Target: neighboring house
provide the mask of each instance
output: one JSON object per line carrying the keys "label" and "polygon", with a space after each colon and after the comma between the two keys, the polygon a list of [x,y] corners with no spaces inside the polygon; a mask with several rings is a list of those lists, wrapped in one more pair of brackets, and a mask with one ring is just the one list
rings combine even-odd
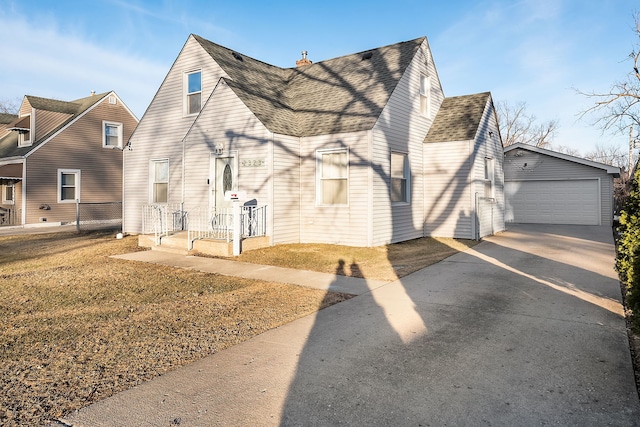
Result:
{"label": "neighboring house", "polygon": [[0,185],[2,189],[2,198],[0,206],[0,221],[7,225],[25,225],[70,223],[76,221],[76,202],[122,202],[122,150],[139,121],[113,91],[69,102],[30,96],[24,96],[18,115],[11,117],[0,115]]}
{"label": "neighboring house", "polygon": [[504,162],[506,210],[506,222],[525,223],[598,225],[612,225],[613,221],[614,200],[613,179],[620,176],[620,168],[524,144],[518,143],[504,148],[505,158]]}
{"label": "neighboring house", "polygon": [[147,233],[163,228],[197,227],[196,212],[208,212],[204,224],[222,224],[232,203],[224,196],[227,191],[246,192],[247,204],[264,206],[266,231],[271,244],[319,242],[357,246],[374,246],[432,235],[475,239],[504,228],[503,211],[502,145],[492,99],[489,93],[445,99],[426,37],[316,63],[309,61],[305,51],[296,68],[279,68],[254,59],[191,34],[130,139],[130,150],[124,151],[124,232]]}

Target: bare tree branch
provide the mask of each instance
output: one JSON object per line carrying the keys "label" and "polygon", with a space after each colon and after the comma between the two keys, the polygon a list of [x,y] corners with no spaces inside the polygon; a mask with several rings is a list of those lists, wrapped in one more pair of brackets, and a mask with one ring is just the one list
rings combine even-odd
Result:
{"label": "bare tree branch", "polygon": [[635,25],[634,31],[637,38],[636,46],[629,56],[633,62],[632,68],[625,79],[613,83],[608,92],[588,92],[576,90],[580,94],[594,99],[594,104],[579,114],[581,119],[592,115],[596,117],[592,124],[599,126],[603,132],[610,131],[617,133],[628,130],[630,126],[640,127],[640,73],[639,69],[640,57],[640,14],[636,13],[634,17]]}
{"label": "bare tree branch", "polygon": [[536,124],[536,117],[527,113],[525,102],[521,102],[515,105],[512,105],[505,101],[497,102],[497,111],[500,130],[503,140],[503,144],[506,146],[519,142],[540,147],[546,147],[550,144],[559,126],[558,120],[551,120],[547,122]]}
{"label": "bare tree branch", "polygon": [[0,99],[0,113],[13,114],[17,114],[19,110],[20,104],[20,100],[18,99],[11,100],[9,99]]}

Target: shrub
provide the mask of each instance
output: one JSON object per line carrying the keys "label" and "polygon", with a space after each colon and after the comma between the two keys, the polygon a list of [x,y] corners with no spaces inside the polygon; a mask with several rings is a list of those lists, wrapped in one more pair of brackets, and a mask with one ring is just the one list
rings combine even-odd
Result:
{"label": "shrub", "polygon": [[620,217],[620,224],[618,228],[619,236],[616,263],[616,269],[619,273],[620,279],[626,286],[627,307],[637,314],[640,314],[640,190],[639,186],[640,174],[640,168],[635,173],[633,178],[630,182],[630,192],[624,204]]}

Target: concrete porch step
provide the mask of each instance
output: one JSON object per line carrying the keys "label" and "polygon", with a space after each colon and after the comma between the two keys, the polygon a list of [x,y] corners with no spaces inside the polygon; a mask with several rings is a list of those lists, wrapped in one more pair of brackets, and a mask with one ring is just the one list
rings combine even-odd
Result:
{"label": "concrete porch step", "polygon": [[[138,245],[142,247],[147,247],[154,250],[185,255],[189,255],[188,246],[188,233],[184,231],[167,236],[163,236],[160,241],[160,245],[156,245],[155,239],[154,235],[138,235]],[[193,246],[193,251],[203,255],[227,257],[233,256],[233,244],[224,240],[206,239],[195,240]],[[257,249],[270,246],[270,238],[267,236],[243,239],[241,245],[242,251]]]}

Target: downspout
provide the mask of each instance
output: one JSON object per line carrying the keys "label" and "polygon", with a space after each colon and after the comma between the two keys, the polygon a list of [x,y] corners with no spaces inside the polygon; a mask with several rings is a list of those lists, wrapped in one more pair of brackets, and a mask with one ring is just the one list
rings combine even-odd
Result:
{"label": "downspout", "polygon": [[[181,216],[184,218],[185,213],[184,212],[185,195],[186,189],[185,179],[186,175],[186,143],[188,132],[182,140],[182,171],[181,182],[182,186],[181,193],[181,206],[180,208],[181,212]],[[182,227],[184,230],[184,219],[182,222]]]}
{"label": "downspout", "polygon": [[22,185],[22,198],[21,203],[22,207],[21,220],[21,224],[22,226],[26,225],[26,209],[27,205],[26,203],[27,199],[26,194],[27,196],[27,190],[26,159],[23,159],[23,165],[22,178],[23,176]]}
{"label": "downspout", "polygon": [[[302,213],[302,193],[303,195],[302,186],[302,137],[298,137],[298,151],[299,149],[298,157],[299,165],[298,169],[299,175],[299,181],[298,210],[299,220],[298,222],[299,226],[298,243],[302,243],[302,228],[303,230],[302,221],[303,218]],[[315,176],[314,178],[314,186],[315,184]]]}

